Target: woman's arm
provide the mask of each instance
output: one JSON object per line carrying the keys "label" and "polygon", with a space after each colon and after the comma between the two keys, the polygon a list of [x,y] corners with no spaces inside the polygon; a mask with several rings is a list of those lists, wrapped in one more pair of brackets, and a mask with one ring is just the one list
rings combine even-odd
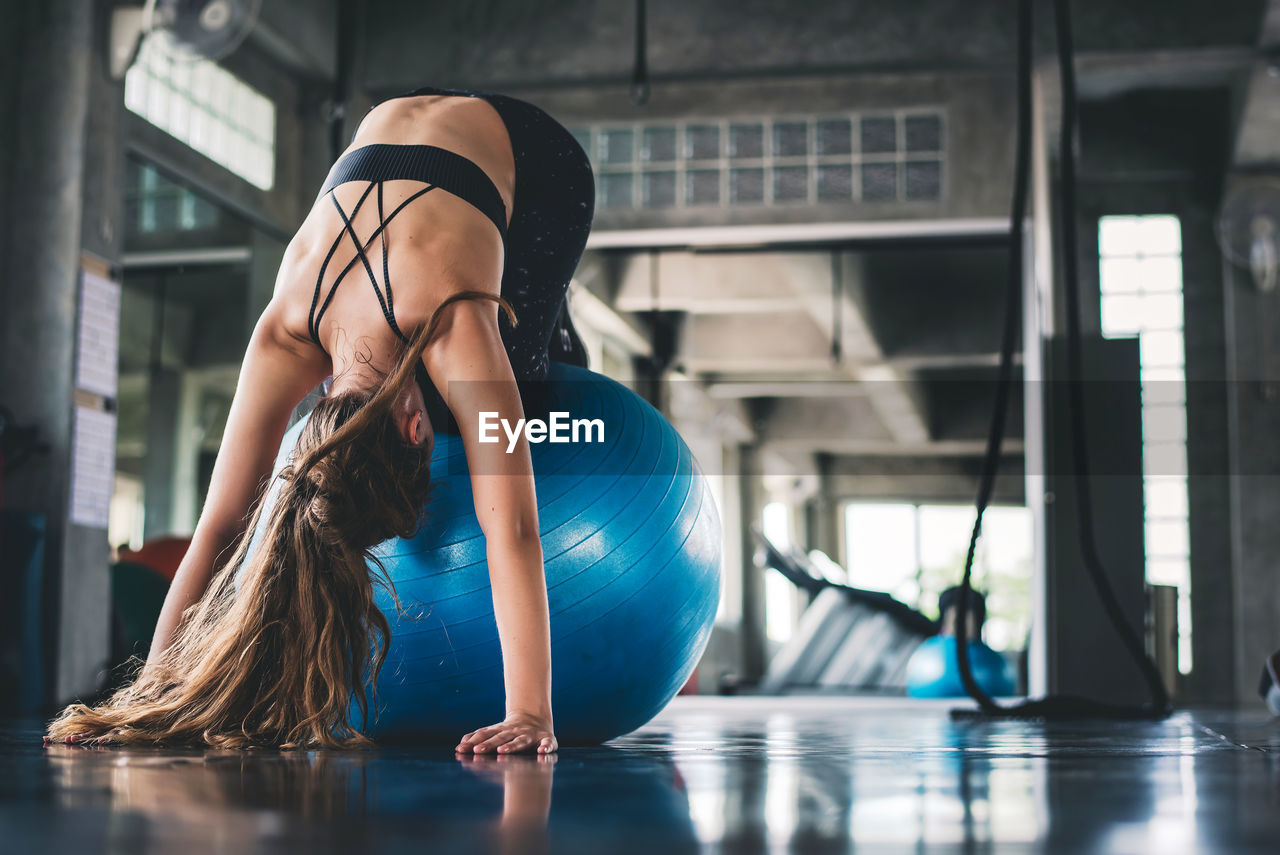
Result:
{"label": "woman's arm", "polygon": [[502,648],[507,717],[504,722],[466,735],[457,750],[503,753],[526,750],[556,751],[551,706],[551,671],[548,605],[533,475],[528,445],[523,438],[509,454],[506,443],[479,443],[479,413],[492,411],[513,424],[524,416],[518,390],[498,330],[496,304],[464,301],[448,308],[438,335],[423,356],[428,373],[450,407],[461,432],[472,483],[476,514],[485,536],[495,616]]}
{"label": "woman's arm", "polygon": [[274,303],[261,315],[249,343],[212,475],[208,494],[190,546],[175,575],[159,617],[148,658],[151,662],[169,646],[187,608],[199,600],[218,566],[232,554],[232,548],[247,527],[248,521],[267,481],[292,410],[302,398],[324,378],[328,363],[318,349],[299,344],[286,333]]}

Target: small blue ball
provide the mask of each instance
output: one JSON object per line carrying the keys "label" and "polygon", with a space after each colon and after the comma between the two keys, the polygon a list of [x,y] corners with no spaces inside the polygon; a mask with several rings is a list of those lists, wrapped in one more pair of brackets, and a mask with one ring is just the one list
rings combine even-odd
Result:
{"label": "small blue ball", "polygon": [[[907,694],[912,697],[929,698],[962,697],[966,694],[958,669],[956,639],[952,636],[939,635],[928,639],[920,645],[909,660],[906,674]],[[1008,696],[1014,693],[1014,677],[1012,669],[1004,657],[980,641],[972,640],[967,645],[972,672],[976,683],[990,696]]]}

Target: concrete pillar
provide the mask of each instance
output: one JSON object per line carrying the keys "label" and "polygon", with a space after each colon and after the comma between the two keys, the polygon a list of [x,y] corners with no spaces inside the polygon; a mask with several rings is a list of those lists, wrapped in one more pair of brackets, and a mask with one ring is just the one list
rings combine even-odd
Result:
{"label": "concrete pillar", "polygon": [[158,368],[151,372],[148,389],[148,410],[146,426],[147,447],[143,470],[144,492],[144,540],[174,534],[175,474],[178,458],[177,445],[182,398],[182,372],[172,368]]}
{"label": "concrete pillar", "polygon": [[[1125,653],[1117,634],[1111,627],[1091,583],[1082,556],[1075,492],[1083,486],[1077,472],[1070,434],[1068,384],[1065,379],[1065,341],[1057,339],[1051,342],[1046,407],[1046,489],[1041,498],[1046,529],[1046,561],[1042,604],[1046,635],[1047,691],[1085,696],[1116,703],[1140,703],[1148,697],[1139,669]],[[1143,630],[1145,571],[1140,391],[1137,342],[1133,339],[1105,340],[1085,335],[1082,346],[1086,409],[1085,427],[1089,445],[1094,530],[1099,555],[1124,616],[1140,637]]]}
{"label": "concrete pillar", "polygon": [[722,609],[718,617],[717,632],[731,636],[732,641],[723,645],[722,668],[724,674],[742,674],[740,636],[742,627],[741,614],[743,573],[740,569],[751,556],[743,554],[745,540],[743,531],[748,523],[740,508],[741,497],[738,459],[740,446],[734,444],[722,446],[721,463],[722,467],[719,482],[722,504],[720,509],[724,550],[722,560]]}
{"label": "concrete pillar", "polygon": [[0,125],[4,132],[3,252],[0,272],[0,398],[20,423],[35,425],[52,450],[5,480],[8,507],[39,512],[47,516],[45,603],[50,615],[47,643],[52,663],[51,700],[58,701],[94,690],[108,650],[108,546],[104,528],[69,523],[77,316],[82,251],[112,265],[119,257],[122,165],[118,114],[122,107],[121,86],[106,79],[100,34],[106,4],[69,0],[51,0],[41,3],[6,4],[5,25],[17,54],[5,64],[15,73],[0,104]]}
{"label": "concrete pillar", "polygon": [[1247,272],[1228,265],[1225,272],[1225,309],[1228,345],[1228,396],[1230,435],[1232,545],[1234,572],[1231,579],[1235,620],[1234,663],[1236,701],[1242,704],[1257,704],[1255,689],[1265,657],[1280,647],[1280,575],[1275,566],[1280,547],[1280,449],[1274,440],[1280,433],[1280,293],[1258,291]]}
{"label": "concrete pillar", "polygon": [[839,497],[836,492],[831,455],[821,454],[816,459],[819,482],[817,492],[805,504],[805,520],[806,546],[811,549],[818,549],[843,566],[844,560],[841,550],[843,539]]}
{"label": "concrete pillar", "polygon": [[740,445],[738,454],[739,470],[738,484],[740,517],[743,523],[741,529],[742,559],[739,571],[741,575],[741,600],[742,680],[749,684],[757,682],[763,675],[767,664],[767,652],[765,588],[763,575],[753,562],[755,546],[750,527],[760,521],[763,505],[760,453],[755,445]]}

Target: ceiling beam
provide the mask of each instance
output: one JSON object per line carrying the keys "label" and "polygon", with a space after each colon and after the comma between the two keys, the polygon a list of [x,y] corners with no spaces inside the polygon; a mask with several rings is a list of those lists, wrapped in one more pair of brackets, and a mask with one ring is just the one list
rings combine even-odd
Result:
{"label": "ceiling beam", "polygon": [[745,248],[784,244],[827,243],[850,241],[934,238],[958,238],[1003,236],[1009,233],[1008,220],[1003,218],[959,218],[955,219],[889,220],[870,221],[858,220],[793,224],[773,224],[606,230],[593,231],[588,239],[587,249],[623,249],[666,248]]}
{"label": "ceiling beam", "polygon": [[126,269],[141,269],[145,268],[205,266],[248,263],[252,258],[252,249],[247,246],[229,246],[166,250],[125,252],[121,262]]}

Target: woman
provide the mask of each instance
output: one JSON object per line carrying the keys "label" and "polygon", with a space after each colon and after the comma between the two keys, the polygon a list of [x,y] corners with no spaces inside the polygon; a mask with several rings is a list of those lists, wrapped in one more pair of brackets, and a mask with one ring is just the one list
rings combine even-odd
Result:
{"label": "woman", "polygon": [[[374,603],[368,550],[388,537],[412,535],[427,494],[433,431],[454,423],[463,440],[486,548],[502,653],[507,717],[462,737],[456,750],[469,753],[554,752],[547,597],[529,447],[478,443],[478,412],[496,410],[503,419],[521,419],[552,356],[582,363],[563,309],[565,290],[583,249],[593,213],[594,185],[586,155],[565,129],[536,107],[503,95],[428,87],[382,102],[366,115],[285,254],[274,295],[252,334],[201,518],[161,613],[147,662],[135,681],[98,708],[72,705],[49,726],[49,739],[124,743],[352,747],[369,743],[360,730],[368,720],[365,695],[385,657],[388,623]],[[294,406],[325,377],[334,378],[298,440],[259,548],[248,550],[280,442]]]}

